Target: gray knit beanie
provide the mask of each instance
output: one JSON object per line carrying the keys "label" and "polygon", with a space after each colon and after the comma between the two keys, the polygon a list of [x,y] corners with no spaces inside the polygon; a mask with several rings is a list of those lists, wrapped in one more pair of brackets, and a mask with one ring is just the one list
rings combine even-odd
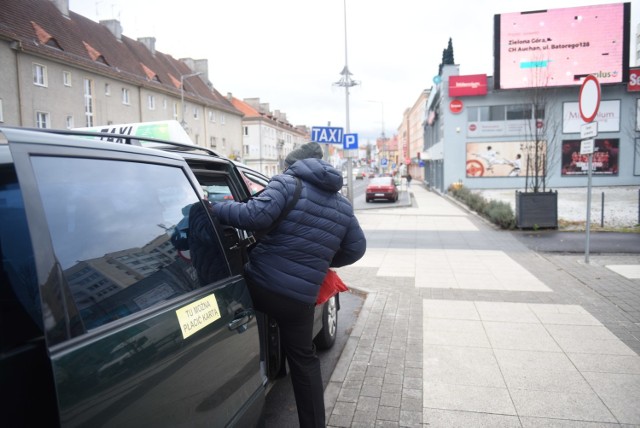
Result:
{"label": "gray knit beanie", "polygon": [[285,165],[288,167],[292,165],[299,160],[311,158],[322,159],[323,157],[323,152],[322,148],[319,143],[314,142],[310,142],[303,145],[289,153],[285,159]]}

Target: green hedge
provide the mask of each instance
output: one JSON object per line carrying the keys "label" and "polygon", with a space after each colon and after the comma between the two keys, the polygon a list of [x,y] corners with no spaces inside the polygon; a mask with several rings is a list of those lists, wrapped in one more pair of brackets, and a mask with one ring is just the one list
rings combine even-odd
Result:
{"label": "green hedge", "polygon": [[487,200],[478,194],[459,184],[455,184],[450,186],[448,190],[449,194],[466,205],[468,208],[486,218],[493,223],[503,229],[515,229],[515,216],[510,204],[501,201]]}

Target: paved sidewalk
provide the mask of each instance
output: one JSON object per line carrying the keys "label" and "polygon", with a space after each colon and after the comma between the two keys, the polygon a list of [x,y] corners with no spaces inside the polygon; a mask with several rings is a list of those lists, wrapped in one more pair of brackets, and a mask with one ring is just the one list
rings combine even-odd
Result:
{"label": "paved sidewalk", "polygon": [[531,251],[509,232],[499,231],[439,195],[416,185],[411,188],[415,202],[412,207],[359,211],[357,215],[368,237],[368,251],[360,262],[338,270],[350,288],[367,293],[365,303],[325,392],[328,427],[471,427],[640,426],[640,255],[592,255],[587,265],[581,255],[542,254]]}

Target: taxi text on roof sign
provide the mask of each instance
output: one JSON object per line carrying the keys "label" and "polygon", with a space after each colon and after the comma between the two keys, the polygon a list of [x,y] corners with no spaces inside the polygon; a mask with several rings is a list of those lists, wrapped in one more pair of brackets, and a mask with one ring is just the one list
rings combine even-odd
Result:
{"label": "taxi text on roof sign", "polygon": [[343,128],[337,127],[312,127],[311,136],[311,142],[324,143],[343,144]]}

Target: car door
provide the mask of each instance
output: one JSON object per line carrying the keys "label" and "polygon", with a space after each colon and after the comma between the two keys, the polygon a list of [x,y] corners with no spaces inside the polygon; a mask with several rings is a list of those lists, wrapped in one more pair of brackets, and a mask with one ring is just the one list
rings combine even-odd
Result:
{"label": "car door", "polygon": [[[151,151],[129,147],[107,148],[87,141],[86,147],[13,144],[12,152],[21,185],[25,189],[25,204],[36,255],[36,269],[41,291],[45,333],[54,376],[61,426],[199,426],[254,423],[263,407],[264,389],[259,367],[259,345],[257,325],[244,277],[232,274],[230,257],[221,233],[206,212],[195,179],[184,161],[172,155],[150,155]],[[193,262],[195,248],[207,247],[211,262],[204,274]],[[189,215],[199,212],[199,246],[190,231],[195,222]]]}

